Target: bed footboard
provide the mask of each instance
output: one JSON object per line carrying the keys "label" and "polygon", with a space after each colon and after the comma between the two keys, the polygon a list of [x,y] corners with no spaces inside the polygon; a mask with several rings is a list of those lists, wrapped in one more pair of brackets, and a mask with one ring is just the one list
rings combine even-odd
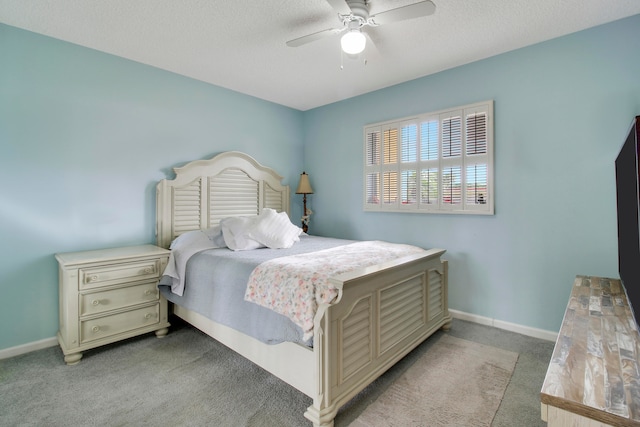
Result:
{"label": "bed footboard", "polygon": [[428,337],[442,327],[450,327],[451,319],[448,309],[447,284],[447,261],[440,259],[445,250],[435,249],[422,254],[414,255],[380,265],[337,276],[331,281],[341,290],[336,302],[319,307],[315,320],[314,350],[318,372],[317,394],[314,398],[314,403],[304,415],[317,426],[333,426],[333,421],[339,408]]}

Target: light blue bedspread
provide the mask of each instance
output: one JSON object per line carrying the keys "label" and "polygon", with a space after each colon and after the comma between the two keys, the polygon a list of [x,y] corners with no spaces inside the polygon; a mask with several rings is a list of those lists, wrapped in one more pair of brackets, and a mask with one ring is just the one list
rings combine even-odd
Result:
{"label": "light blue bedspread", "polygon": [[264,248],[246,251],[233,251],[227,248],[210,249],[197,253],[190,258],[186,267],[184,295],[179,296],[170,292],[171,278],[164,276],[159,285],[160,291],[170,302],[185,307],[221,324],[226,325],[268,344],[275,344],[286,341],[296,342],[311,346],[311,342],[303,342],[303,330],[286,317],[266,308],[244,300],[244,295],[250,275],[254,268],[261,263],[274,258],[318,251],[352,243],[348,240],[302,235],[299,242],[287,249],[272,249]]}

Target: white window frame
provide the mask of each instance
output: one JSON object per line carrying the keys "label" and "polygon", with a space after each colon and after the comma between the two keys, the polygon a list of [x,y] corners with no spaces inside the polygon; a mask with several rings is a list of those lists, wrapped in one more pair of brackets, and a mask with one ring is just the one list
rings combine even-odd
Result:
{"label": "white window frame", "polygon": [[403,212],[494,215],[493,114],[493,100],[482,102],[401,119],[371,124],[364,126],[363,207],[365,211],[384,212]]}

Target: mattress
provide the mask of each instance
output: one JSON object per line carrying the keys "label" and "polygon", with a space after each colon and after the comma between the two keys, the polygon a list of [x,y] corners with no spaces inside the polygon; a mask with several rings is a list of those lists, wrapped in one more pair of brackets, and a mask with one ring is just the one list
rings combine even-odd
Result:
{"label": "mattress", "polygon": [[354,243],[350,240],[302,235],[299,242],[287,249],[270,249],[266,248],[244,251],[233,251],[228,248],[207,249],[197,253],[188,260],[185,272],[185,285],[183,295],[179,296],[171,292],[171,278],[165,275],[161,280],[159,286],[161,292],[168,301],[198,313],[216,322],[237,330],[267,344],[275,344],[287,341],[312,346],[311,340],[303,341],[303,331],[287,317],[251,302],[245,301],[244,297],[250,275],[259,264],[275,258],[308,253]]}

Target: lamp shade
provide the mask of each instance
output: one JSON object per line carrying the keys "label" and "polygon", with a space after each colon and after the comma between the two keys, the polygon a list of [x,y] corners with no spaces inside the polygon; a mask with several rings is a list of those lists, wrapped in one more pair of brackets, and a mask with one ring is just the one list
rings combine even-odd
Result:
{"label": "lamp shade", "polygon": [[313,190],[310,184],[308,176],[304,171],[300,176],[300,178],[297,190],[296,189],[296,194],[313,194]]}
{"label": "lamp shade", "polygon": [[341,46],[343,51],[348,54],[352,55],[356,55],[362,52],[365,48],[366,43],[366,39],[364,35],[359,29],[353,29],[344,34],[341,38]]}

